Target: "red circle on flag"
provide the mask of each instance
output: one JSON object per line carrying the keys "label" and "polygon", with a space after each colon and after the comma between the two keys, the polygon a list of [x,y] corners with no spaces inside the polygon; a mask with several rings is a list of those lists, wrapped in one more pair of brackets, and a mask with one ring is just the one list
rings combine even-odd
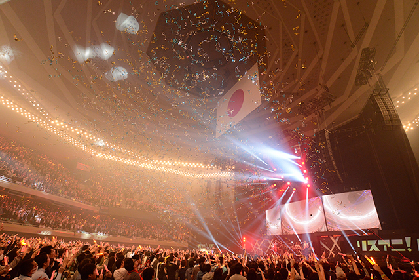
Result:
{"label": "red circle on flag", "polygon": [[244,91],[241,89],[239,89],[235,91],[231,97],[228,103],[227,113],[229,117],[233,117],[236,116],[241,109],[244,101]]}

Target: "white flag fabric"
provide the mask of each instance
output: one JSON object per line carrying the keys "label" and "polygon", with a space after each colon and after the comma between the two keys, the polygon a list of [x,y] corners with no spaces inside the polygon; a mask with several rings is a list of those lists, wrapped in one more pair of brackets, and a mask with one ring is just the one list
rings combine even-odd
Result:
{"label": "white flag fabric", "polygon": [[258,64],[256,63],[246,73],[236,84],[218,101],[217,108],[216,138],[220,136],[240,122],[244,118],[261,104],[261,96],[259,82]]}

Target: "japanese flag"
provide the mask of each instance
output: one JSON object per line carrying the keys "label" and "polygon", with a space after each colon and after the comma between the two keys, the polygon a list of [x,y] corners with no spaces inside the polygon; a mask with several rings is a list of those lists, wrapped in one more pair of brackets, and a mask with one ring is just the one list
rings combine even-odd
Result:
{"label": "japanese flag", "polygon": [[249,71],[248,70],[241,80],[236,83],[218,102],[217,107],[216,137],[220,136],[240,122],[244,118],[261,104],[261,96],[259,84],[259,78],[258,65],[256,62]]}

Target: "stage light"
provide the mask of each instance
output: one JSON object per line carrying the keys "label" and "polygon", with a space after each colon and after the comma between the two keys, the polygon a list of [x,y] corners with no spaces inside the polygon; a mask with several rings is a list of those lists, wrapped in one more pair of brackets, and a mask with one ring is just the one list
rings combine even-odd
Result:
{"label": "stage light", "polygon": [[81,47],[77,46],[76,46],[74,50],[75,55],[78,62],[81,63],[87,60],[90,56],[90,50],[89,48],[85,49]]}
{"label": "stage light", "polygon": [[116,66],[118,67],[114,67],[109,71],[105,73],[105,77],[109,80],[111,81],[115,81],[124,80],[128,78],[128,71],[124,68],[120,66]]}
{"label": "stage light", "polygon": [[95,56],[102,58],[100,59],[106,60],[110,58],[113,55],[114,49],[113,47],[107,44],[103,43],[99,46],[93,46],[93,52],[97,55]]}
{"label": "stage light", "polygon": [[[33,115],[22,108],[20,108],[11,101],[5,99],[0,95],[1,103],[16,112],[21,111],[25,111],[25,117],[41,126],[77,147],[87,152],[93,156],[127,164],[151,170],[167,172],[188,177],[197,178],[231,177],[232,173],[228,172],[200,173],[185,172],[181,170],[169,168],[155,164],[153,164],[148,160],[141,161],[128,159],[116,156],[103,154],[90,148],[80,141],[67,134],[68,133],[73,130],[63,123],[49,119],[43,120]],[[96,137],[82,130],[76,129],[78,135],[84,135],[85,137],[96,141]],[[182,162],[183,166],[209,168],[209,166],[205,166],[201,164],[187,163]],[[123,152],[130,152],[113,144],[109,146],[113,149]],[[99,141],[100,145],[106,143],[106,147],[110,145],[107,143]],[[59,126],[59,131],[52,125]],[[169,161],[165,163],[171,165]]]}
{"label": "stage light", "polygon": [[120,31],[125,31],[131,34],[137,34],[137,33],[139,30],[139,24],[135,17],[133,16],[129,16],[123,13],[121,13],[118,17],[115,24],[116,25],[116,29]]}
{"label": "stage light", "polygon": [[[255,152],[253,149],[253,147],[250,147],[235,139],[231,137],[228,137],[229,140],[238,147],[245,151],[265,165],[268,166],[268,164],[262,159],[257,155],[257,151]],[[260,151],[258,152],[262,152],[265,148],[261,148],[257,150]],[[260,166],[252,164],[251,164],[247,162],[247,164],[253,165],[254,166],[260,168]]]}
{"label": "stage light", "polygon": [[300,159],[300,157],[290,154],[277,150],[270,148],[264,148],[260,150],[265,153],[270,155],[270,157],[278,159],[284,159],[291,160]]}
{"label": "stage light", "polygon": [[0,61],[5,62],[3,63],[10,64],[14,59],[14,54],[12,49],[8,45],[4,45],[0,47]]}
{"label": "stage light", "polygon": [[[11,101],[0,95],[0,103],[18,113],[28,119],[34,122],[39,126],[55,134],[63,139],[67,142],[89,153],[93,156],[127,164],[147,169],[166,172],[193,178],[205,178],[230,177],[234,174],[230,172],[217,172],[197,173],[179,170],[172,168],[167,168],[160,165],[164,165],[207,169],[207,171],[213,170],[217,166],[205,165],[201,163],[194,163],[174,161],[163,161],[148,159],[141,155],[109,143],[85,131],[66,124],[62,121],[52,119],[45,111],[40,104],[36,102],[32,96],[27,93],[26,98],[36,109],[43,116],[37,117],[25,109],[15,104]],[[106,147],[113,150],[110,152],[122,152],[137,159],[127,159],[127,158],[103,154],[91,148],[92,144],[97,146]],[[73,138],[72,134],[79,137],[83,136],[87,139],[93,140],[87,145],[78,139]],[[9,75],[10,83],[14,82],[20,89],[21,85],[16,80],[12,80],[13,76]],[[7,74],[7,71],[3,70],[3,66],[0,65],[0,70]],[[27,91],[22,87],[23,95]]]}
{"label": "stage light", "polygon": [[81,63],[91,58],[99,57],[100,58],[104,60],[108,60],[113,54],[114,52],[114,48],[106,43],[102,43],[101,45],[96,45],[89,47],[84,48],[80,46],[76,45],[74,48],[74,53],[78,62]]}
{"label": "stage light", "polygon": [[246,242],[246,237],[243,237],[243,242]]}
{"label": "stage light", "polygon": [[287,184],[288,185],[290,185],[292,183],[288,181]]}
{"label": "stage light", "polygon": [[101,147],[105,146],[105,142],[103,140],[100,139],[94,143],[98,146],[102,146]]}

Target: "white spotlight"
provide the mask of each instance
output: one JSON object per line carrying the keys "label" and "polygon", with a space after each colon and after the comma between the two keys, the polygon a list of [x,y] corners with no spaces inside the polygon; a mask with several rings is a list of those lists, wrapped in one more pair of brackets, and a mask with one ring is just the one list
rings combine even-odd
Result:
{"label": "white spotlight", "polygon": [[0,79],[3,79],[7,77],[6,72],[7,74],[7,72],[0,63]]}
{"label": "white spotlight", "polygon": [[82,47],[77,45],[75,46],[74,51],[76,58],[79,63],[81,63],[91,58],[99,57],[100,58],[104,60],[108,59],[113,55],[114,49],[113,47],[107,44],[103,43],[101,45],[97,45],[85,48]]}
{"label": "white spotlight", "polygon": [[89,59],[90,55],[90,50],[89,48],[83,49],[85,48],[76,45],[74,49],[74,51],[76,58],[79,63],[81,63]]}
{"label": "white spotlight", "polygon": [[114,48],[107,44],[103,43],[99,46],[93,46],[93,53],[94,53],[96,57],[100,57],[101,59],[106,60],[110,58],[113,54]]}
{"label": "white spotlight", "polygon": [[105,146],[105,142],[104,141],[100,139],[101,140],[99,140],[94,143],[98,146],[102,146],[100,147]]}
{"label": "white spotlight", "polygon": [[115,81],[124,80],[128,78],[128,73],[126,69],[120,66],[118,66],[111,69],[111,70],[106,73],[105,72],[105,76],[108,80],[112,81]]}
{"label": "white spotlight", "polygon": [[8,45],[4,45],[0,47],[0,61],[4,62],[5,63],[10,64],[14,59],[14,54],[12,49]]}
{"label": "white spotlight", "polygon": [[139,30],[139,24],[135,17],[133,16],[129,16],[123,13],[121,13],[118,17],[116,22],[116,26],[117,30],[121,31],[125,31],[131,34],[137,34],[137,33]]}

